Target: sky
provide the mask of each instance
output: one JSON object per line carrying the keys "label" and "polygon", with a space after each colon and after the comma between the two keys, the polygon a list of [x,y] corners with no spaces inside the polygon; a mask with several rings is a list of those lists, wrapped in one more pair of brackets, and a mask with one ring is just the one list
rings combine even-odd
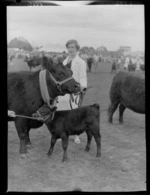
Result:
{"label": "sky", "polygon": [[132,51],[145,51],[145,30],[144,5],[95,5],[91,6],[83,5],[79,6],[23,6],[14,7],[16,6],[11,6],[7,7],[7,38],[8,42],[12,39],[20,36],[26,38],[32,45],[37,46],[41,45],[48,48],[59,48],[65,50],[65,45],[68,40],[72,39],[76,39],[81,47],[86,46],[90,46],[95,48],[95,49],[101,46],[105,46],[109,50],[113,51],[117,50],[121,46],[131,46]]}

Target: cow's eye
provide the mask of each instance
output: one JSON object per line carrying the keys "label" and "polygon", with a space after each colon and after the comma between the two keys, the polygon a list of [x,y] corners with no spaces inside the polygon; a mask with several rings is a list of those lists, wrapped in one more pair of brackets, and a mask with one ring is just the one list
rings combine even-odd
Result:
{"label": "cow's eye", "polygon": [[58,75],[62,77],[63,75],[64,77],[64,73],[62,72],[61,71]]}

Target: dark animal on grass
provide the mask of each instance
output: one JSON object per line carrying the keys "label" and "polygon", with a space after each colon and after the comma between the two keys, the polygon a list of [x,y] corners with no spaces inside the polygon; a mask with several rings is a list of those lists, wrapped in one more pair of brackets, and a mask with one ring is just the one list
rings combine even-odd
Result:
{"label": "dark animal on grass", "polygon": [[22,54],[18,54],[17,58],[20,59],[24,58],[23,57],[23,55]]}
{"label": "dark animal on grass", "polygon": [[34,56],[29,58],[27,57],[25,57],[24,61],[26,62],[31,72],[31,69],[36,67],[40,65],[42,65],[42,58],[38,56]]}
{"label": "dark animal on grass", "polygon": [[136,75],[136,74],[123,71],[121,71],[117,73],[113,79],[112,84],[110,90],[110,101],[111,101],[110,105],[108,109],[108,114],[109,118],[108,120],[111,124],[113,120],[113,115],[119,105],[119,122],[122,123],[123,123],[123,114],[126,108],[127,108],[137,113],[144,114],[145,112],[145,79],[141,77]]}
{"label": "dark animal on grass", "polygon": [[11,62],[15,57],[15,55],[11,55],[10,60]]}
{"label": "dark animal on grass", "polygon": [[91,57],[90,56],[87,60],[88,71],[91,72],[92,65],[94,61],[95,60]]}
{"label": "dark animal on grass", "polygon": [[[8,87],[7,85],[8,93],[8,110],[12,110],[18,115],[23,115],[31,117],[33,113],[35,113],[44,103],[44,101],[41,94],[39,82],[39,75],[40,71],[33,72],[27,71],[22,71],[20,72],[12,72],[8,73]],[[76,82],[72,76],[72,71],[68,68],[62,65],[63,64],[54,65],[45,57],[43,57],[43,66],[46,70],[46,78],[47,86],[50,98],[50,102],[54,100],[57,96],[67,94],[80,92],[80,87],[79,83]],[[17,130],[20,141],[20,153],[22,154],[26,154],[26,145],[31,145],[28,131],[28,127],[30,119],[18,117],[12,119],[14,120],[15,121],[15,125]],[[54,77],[57,82],[62,82],[61,84],[59,83],[55,83],[53,79],[52,80],[52,76]],[[9,116],[8,120],[12,120]],[[68,79],[70,80],[65,80]]]}
{"label": "dark animal on grass", "polygon": [[136,68],[136,64],[129,63],[128,68],[129,73],[130,72],[134,72]]}
{"label": "dark animal on grass", "polygon": [[[79,135],[83,133],[84,132],[86,132],[87,136],[87,144],[85,150],[88,151],[90,150],[90,146],[92,138],[92,136],[94,137],[97,147],[97,152],[96,156],[100,158],[101,150],[101,145],[100,124],[100,109],[98,104],[94,104],[89,106],[85,106],[71,110],[61,111],[56,111],[55,114],[54,118],[51,122],[47,123],[46,124],[52,136],[51,139],[51,143],[50,148],[48,152],[48,156],[51,156],[52,152],[53,152],[54,146],[57,140],[57,139],[61,138],[62,140],[62,145],[64,153],[63,156],[62,160],[63,162],[67,160],[67,155],[68,139],[70,135]],[[41,126],[42,124],[41,122],[30,120],[29,127],[32,128],[37,128]]]}

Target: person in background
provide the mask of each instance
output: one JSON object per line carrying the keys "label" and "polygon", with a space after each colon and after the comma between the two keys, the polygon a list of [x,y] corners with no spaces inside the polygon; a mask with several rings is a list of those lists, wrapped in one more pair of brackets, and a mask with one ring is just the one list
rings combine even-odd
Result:
{"label": "person in background", "polygon": [[142,61],[140,57],[137,57],[136,62],[136,67],[135,72],[141,74],[142,72],[140,66],[142,65]]}
{"label": "person in background", "polygon": [[130,63],[130,58],[128,57],[126,57],[125,60],[124,66],[124,70],[127,70],[128,69],[129,61]]}
{"label": "person in background", "polygon": [[[84,60],[79,57],[78,52],[78,51],[80,47],[77,41],[72,39],[73,40],[69,40],[66,44],[66,47],[68,51],[68,57],[63,61],[63,65],[67,65],[73,71],[73,75],[72,75],[76,81],[80,83],[81,87],[81,91],[86,90],[87,86],[87,79],[86,68],[86,64]],[[68,95],[70,94],[66,94],[66,95],[58,97],[58,106],[57,110],[69,110],[71,109],[70,102],[71,100],[72,109],[74,109],[78,107],[78,104],[73,100],[75,100],[77,96],[74,94]],[[81,143],[80,142],[79,136],[76,135],[74,140],[76,144],[77,143]]]}
{"label": "person in background", "polygon": [[116,71],[118,72],[120,70],[121,62],[121,58],[119,57],[117,58],[116,59]]}

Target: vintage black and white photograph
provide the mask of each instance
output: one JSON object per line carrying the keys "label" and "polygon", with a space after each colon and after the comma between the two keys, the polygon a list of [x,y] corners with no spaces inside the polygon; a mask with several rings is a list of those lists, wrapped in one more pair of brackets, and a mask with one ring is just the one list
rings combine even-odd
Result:
{"label": "vintage black and white photograph", "polygon": [[146,150],[145,127],[145,28],[144,5],[140,4],[88,5],[72,5],[67,3],[62,6],[7,6],[7,79],[8,113],[8,149],[7,153],[8,165],[8,179],[7,191],[28,192],[57,192],[72,191],[95,192],[123,192],[146,191]]}

